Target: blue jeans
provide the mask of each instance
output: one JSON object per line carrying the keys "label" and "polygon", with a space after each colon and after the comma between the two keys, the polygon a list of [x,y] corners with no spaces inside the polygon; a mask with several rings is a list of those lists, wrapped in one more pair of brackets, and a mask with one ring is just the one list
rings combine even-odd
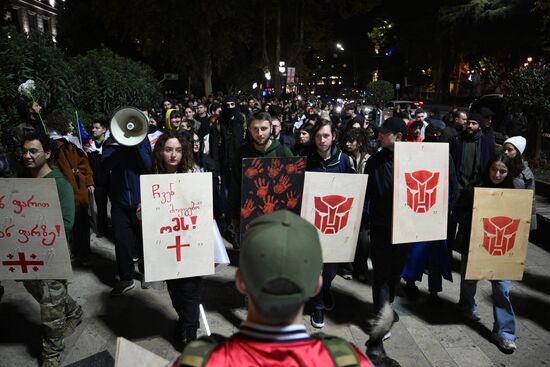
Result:
{"label": "blue jeans", "polygon": [[[515,316],[510,298],[511,280],[491,280],[492,288],[493,312],[494,319],[493,332],[500,337],[514,341],[516,340],[515,331]],[[476,309],[475,298],[477,284],[477,280],[464,280],[467,261],[467,254],[462,254],[461,267],[461,273],[460,296],[459,304],[461,308],[467,312],[471,312]]]}

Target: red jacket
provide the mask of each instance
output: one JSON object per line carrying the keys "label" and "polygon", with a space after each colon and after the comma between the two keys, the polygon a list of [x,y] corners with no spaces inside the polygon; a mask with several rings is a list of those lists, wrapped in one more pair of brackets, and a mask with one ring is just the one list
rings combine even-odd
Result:
{"label": "red jacket", "polygon": [[[310,339],[294,341],[268,342],[253,340],[238,335],[234,335],[218,346],[212,353],[206,365],[208,367],[230,366],[241,367],[263,366],[264,367],[291,367],[314,366],[333,366],[334,364],[327,350],[320,339]],[[370,362],[355,345],[352,345],[356,352],[358,358],[362,367],[369,367],[373,365]]]}

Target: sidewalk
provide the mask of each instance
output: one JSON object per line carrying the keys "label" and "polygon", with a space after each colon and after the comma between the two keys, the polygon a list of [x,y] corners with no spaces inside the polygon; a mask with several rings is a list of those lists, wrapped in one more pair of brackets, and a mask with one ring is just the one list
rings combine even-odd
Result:
{"label": "sidewalk", "polygon": [[[391,338],[384,344],[388,354],[403,366],[466,366],[531,366],[550,365],[550,294],[550,253],[530,243],[523,282],[514,282],[511,295],[517,318],[518,351],[511,355],[504,354],[489,340],[493,323],[490,282],[479,282],[476,300],[482,319],[480,323],[464,323],[455,304],[458,300],[459,275],[453,272],[454,283],[443,282],[442,305],[435,307],[427,303],[427,276],[419,286],[423,294],[417,301],[412,302],[403,297],[398,297],[394,305],[401,319],[393,326]],[[75,365],[82,366],[113,366],[117,336],[122,336],[167,359],[175,358],[178,354],[171,342],[176,316],[165,288],[141,290],[139,280],[134,290],[119,298],[110,298],[109,293],[115,277],[114,252],[113,244],[104,238],[97,239],[92,235],[94,266],[90,269],[74,268],[74,278],[70,281],[69,292],[84,308],[85,319],[73,335],[66,339],[66,348],[63,358],[63,365],[69,365],[103,352],[95,357],[95,364],[89,359]],[[36,366],[40,351],[40,320],[38,305],[26,291],[21,282],[3,281],[6,292],[0,304],[0,366]],[[328,312],[323,332],[340,336],[355,343],[363,350],[366,339],[367,318],[372,306],[371,286],[355,281],[347,281],[338,276],[333,283],[336,306],[332,312]],[[235,269],[231,265],[218,274],[204,278],[202,299],[211,331],[228,336],[236,331],[246,314],[243,298],[238,293],[233,284]],[[311,332],[318,331],[310,326],[308,315],[303,320]],[[199,334],[205,333],[202,325]],[[459,268],[456,260],[453,268]]]}

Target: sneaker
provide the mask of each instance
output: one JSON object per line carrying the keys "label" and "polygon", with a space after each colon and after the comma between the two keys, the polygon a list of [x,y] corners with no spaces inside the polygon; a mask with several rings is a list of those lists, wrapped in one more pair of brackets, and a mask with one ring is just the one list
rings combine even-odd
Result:
{"label": "sneaker", "polygon": [[315,309],[311,315],[310,322],[311,320],[311,325],[315,328],[321,328],[325,325],[324,316],[324,311],[320,309]]}
{"label": "sneaker", "polygon": [[382,340],[385,341],[389,339],[390,337],[391,339],[391,331],[389,331],[384,335]]}
{"label": "sneaker", "polygon": [[323,300],[325,310],[330,311],[334,309],[335,305],[334,296],[333,298],[332,292],[329,291],[324,293]]}
{"label": "sneaker", "polygon": [[83,311],[81,306],[79,306],[76,310],[73,315],[68,316],[66,319],[64,332],[64,336],[66,337],[72,334],[75,330],[78,325],[82,322],[83,316]]}
{"label": "sneaker", "polygon": [[152,283],[154,282],[148,282],[142,281],[141,284],[141,289],[149,289],[152,287]]}
{"label": "sneaker", "polygon": [[342,275],[343,279],[348,280],[353,280],[353,276],[352,273],[345,273]]}
{"label": "sneaker", "polygon": [[492,335],[494,341],[500,349],[501,349],[506,352],[512,353],[518,348],[514,340],[508,339],[493,332]]}
{"label": "sneaker", "polygon": [[110,294],[114,297],[123,295],[125,293],[133,289],[134,289],[135,285],[133,280],[129,280],[131,281],[119,281],[112,290]]}
{"label": "sneaker", "polygon": [[474,310],[465,310],[463,311],[463,315],[467,320],[476,322],[481,320],[481,319],[477,311],[478,310],[472,309]]}
{"label": "sneaker", "polygon": [[58,367],[61,365],[60,360],[61,362],[61,358],[60,356],[56,356],[54,357],[48,357],[50,358],[43,357],[42,363],[41,366],[44,367]]}

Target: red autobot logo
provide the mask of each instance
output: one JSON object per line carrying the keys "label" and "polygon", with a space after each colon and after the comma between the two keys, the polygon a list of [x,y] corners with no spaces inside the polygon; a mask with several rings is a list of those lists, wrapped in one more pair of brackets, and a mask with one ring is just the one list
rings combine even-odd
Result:
{"label": "red autobot logo", "polygon": [[417,213],[426,213],[435,204],[436,200],[437,185],[439,180],[440,172],[432,172],[424,170],[420,170],[409,173],[405,173],[405,179],[407,187],[407,204],[411,209]]}
{"label": "red autobot logo", "polygon": [[513,219],[508,217],[498,216],[497,217],[487,218],[483,218],[484,236],[483,246],[492,256],[500,256],[505,254],[513,248],[514,246],[516,234],[520,223],[520,219]]}
{"label": "red autobot logo", "polygon": [[350,210],[354,199],[336,195],[329,195],[322,197],[314,197],[315,213],[315,225],[323,234],[334,234],[347,225]]}

